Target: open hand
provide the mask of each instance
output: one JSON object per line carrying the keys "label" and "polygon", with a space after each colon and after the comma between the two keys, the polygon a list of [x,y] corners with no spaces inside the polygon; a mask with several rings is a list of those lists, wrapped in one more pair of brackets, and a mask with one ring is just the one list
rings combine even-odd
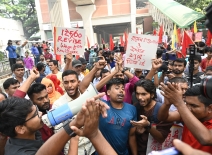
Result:
{"label": "open hand", "polygon": [[150,123],[147,118],[146,116],[142,115],[139,116],[143,119],[142,120],[135,122],[137,121],[130,121],[133,126],[138,127],[142,127],[143,128],[149,125]]}

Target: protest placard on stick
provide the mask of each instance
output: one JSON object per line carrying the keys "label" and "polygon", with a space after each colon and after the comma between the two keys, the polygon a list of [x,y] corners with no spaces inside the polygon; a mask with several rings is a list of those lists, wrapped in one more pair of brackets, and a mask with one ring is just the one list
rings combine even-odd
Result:
{"label": "protest placard on stick", "polygon": [[85,36],[85,30],[83,29],[65,28],[63,27],[55,27],[54,32],[54,40],[56,48],[56,54],[61,55],[65,55],[69,53],[71,53],[74,55],[82,55],[84,54]]}
{"label": "protest placard on stick", "polygon": [[125,58],[124,66],[127,67],[133,68],[137,68],[149,70],[151,69],[151,62],[153,58],[155,58],[158,45],[158,36],[145,35],[137,34],[130,33],[128,37],[128,45],[126,53]]}

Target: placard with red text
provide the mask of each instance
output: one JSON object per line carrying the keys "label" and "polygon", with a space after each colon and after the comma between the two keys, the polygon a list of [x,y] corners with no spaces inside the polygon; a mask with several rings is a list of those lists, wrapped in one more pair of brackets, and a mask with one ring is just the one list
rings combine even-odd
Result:
{"label": "placard with red text", "polygon": [[137,34],[130,33],[128,37],[128,44],[126,53],[125,58],[124,66],[127,67],[134,68],[138,68],[143,69],[150,70],[151,68],[152,59],[155,58],[158,45],[158,36],[145,35]]}
{"label": "placard with red text", "polygon": [[85,36],[85,30],[83,29],[65,28],[63,27],[56,27],[55,30],[55,36],[54,40],[56,45],[56,54],[61,55],[65,55],[69,53],[71,53],[74,55],[84,55]]}

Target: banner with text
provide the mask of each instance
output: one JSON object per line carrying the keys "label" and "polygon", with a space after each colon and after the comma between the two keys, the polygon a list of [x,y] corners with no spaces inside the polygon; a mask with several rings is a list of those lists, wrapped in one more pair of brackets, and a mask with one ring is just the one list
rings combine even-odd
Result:
{"label": "banner with text", "polygon": [[55,27],[55,35],[54,40],[56,47],[56,54],[61,55],[65,55],[69,53],[71,53],[74,55],[84,55],[85,36],[85,30],[83,29],[66,28],[62,27]]}
{"label": "banner with text", "polygon": [[143,69],[150,70],[151,68],[152,59],[155,58],[158,45],[158,36],[145,35],[137,34],[130,33],[128,37],[128,44],[126,53],[125,58],[124,66],[127,67],[134,68],[138,68]]}
{"label": "banner with text", "polygon": [[203,32],[197,32],[199,33],[195,33],[195,42],[201,42],[202,40],[202,38]]}

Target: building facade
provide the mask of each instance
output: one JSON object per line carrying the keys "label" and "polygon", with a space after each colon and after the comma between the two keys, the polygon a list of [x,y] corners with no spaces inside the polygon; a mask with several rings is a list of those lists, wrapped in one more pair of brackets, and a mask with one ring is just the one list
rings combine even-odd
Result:
{"label": "building facade", "polygon": [[152,31],[152,18],[149,13],[148,6],[148,0],[35,0],[36,4],[37,11],[40,30],[42,40],[52,38],[52,29],[54,26],[63,27],[78,27],[86,29],[86,35],[89,39],[91,46],[95,43],[100,43],[103,38],[105,42],[109,42],[109,35],[111,34],[115,37],[121,36],[124,32],[131,33],[144,33]]}

